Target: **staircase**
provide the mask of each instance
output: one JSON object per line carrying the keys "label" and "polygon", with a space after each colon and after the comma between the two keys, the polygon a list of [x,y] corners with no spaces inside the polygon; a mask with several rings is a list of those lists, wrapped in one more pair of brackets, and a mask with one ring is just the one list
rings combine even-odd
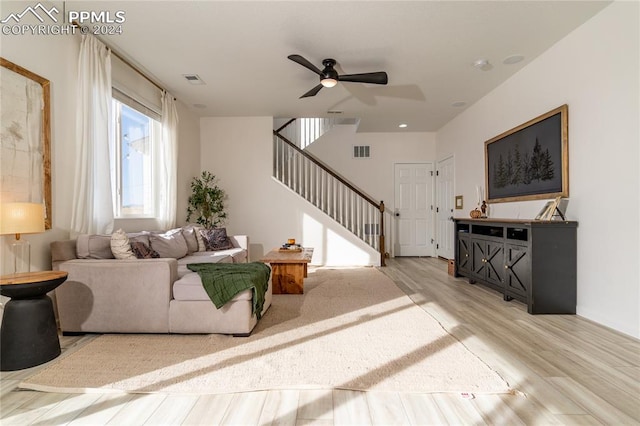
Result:
{"label": "staircase", "polygon": [[314,119],[292,119],[274,132],[273,147],[273,176],[279,181],[329,216],[348,230],[354,235],[380,253],[380,265],[385,266],[384,219],[384,205],[382,201],[378,203],[304,149],[332,127],[335,123],[334,119]]}
{"label": "staircase", "polygon": [[358,120],[351,118],[299,118],[292,119],[276,130],[277,133],[303,150],[316,140],[329,131],[337,125],[342,125],[347,124],[351,125],[358,124]]}

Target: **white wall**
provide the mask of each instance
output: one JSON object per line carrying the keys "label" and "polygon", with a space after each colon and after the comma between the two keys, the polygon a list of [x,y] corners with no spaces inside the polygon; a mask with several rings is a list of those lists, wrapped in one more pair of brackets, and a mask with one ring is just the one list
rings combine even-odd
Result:
{"label": "white wall", "polygon": [[[636,337],[640,337],[639,230],[639,143],[640,139],[639,76],[639,2],[616,2],[570,34],[503,84],[437,132],[438,159],[454,152],[456,160],[456,194],[463,194],[465,200],[475,200],[475,185],[484,185],[484,141],[565,103],[569,105],[569,148],[570,200],[567,213],[570,219],[579,221],[578,234],[578,289],[577,314]],[[491,204],[489,216],[504,218],[533,218],[545,201]]]}
{"label": "white wall", "polygon": [[[40,36],[12,36],[0,35],[0,56],[50,80],[51,102],[52,229],[41,234],[25,235],[21,237],[31,242],[31,270],[47,270],[51,268],[49,243],[56,240],[68,239],[71,220],[71,210],[75,173],[75,118],[77,67],[80,36],[64,35]],[[199,173],[199,119],[178,101],[179,125],[178,205],[178,223],[184,222],[189,185],[191,178]],[[2,251],[1,275],[11,272],[8,253],[13,236],[3,236],[0,247]],[[116,224],[128,230],[138,230],[155,225],[155,221],[127,221]]]}
{"label": "white wall", "polygon": [[[436,166],[436,133],[422,132],[360,133],[356,133],[357,125],[338,125],[306,148],[309,152],[336,171],[375,200],[384,201],[386,213],[385,218],[385,229],[387,250],[393,257],[396,234],[393,213],[395,209],[394,164],[401,163],[416,163],[429,162]],[[354,145],[370,145],[371,159],[356,159],[352,157]]]}
{"label": "white wall", "polygon": [[[436,134],[423,132],[371,133],[356,133],[357,125],[339,125],[306,148],[309,152],[328,165],[375,199],[384,201],[386,207],[392,210],[394,206],[394,163],[433,162],[435,167],[436,147]],[[356,159],[352,157],[353,145],[369,145],[371,149],[371,159]]]}
{"label": "white wall", "polygon": [[315,247],[312,263],[331,265],[370,265],[379,263],[379,254],[344,229],[306,201],[272,178],[272,117],[234,117],[228,118],[201,118],[201,167],[217,176],[219,184],[228,194],[227,204],[228,220],[226,224],[229,233],[250,235],[250,260],[257,260],[272,248],[280,246],[289,238],[294,238],[303,245]]}

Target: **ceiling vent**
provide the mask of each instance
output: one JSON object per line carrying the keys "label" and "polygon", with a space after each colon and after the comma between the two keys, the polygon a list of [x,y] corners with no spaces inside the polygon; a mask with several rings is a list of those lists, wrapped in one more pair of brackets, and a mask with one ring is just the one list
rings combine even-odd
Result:
{"label": "ceiling vent", "polygon": [[196,74],[183,74],[184,78],[191,84],[198,85],[202,85],[207,84]]}

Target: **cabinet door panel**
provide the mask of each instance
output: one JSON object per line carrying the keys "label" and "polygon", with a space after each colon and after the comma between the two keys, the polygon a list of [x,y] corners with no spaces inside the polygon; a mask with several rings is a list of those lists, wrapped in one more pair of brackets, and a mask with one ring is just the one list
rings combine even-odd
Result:
{"label": "cabinet door panel", "polygon": [[471,252],[470,239],[468,238],[460,237],[458,241],[458,257],[457,255],[458,263],[458,271],[461,273],[467,274],[470,272],[471,256]]}
{"label": "cabinet door panel", "polygon": [[506,291],[508,295],[518,295],[522,297],[527,297],[531,283],[531,274],[530,258],[527,246],[523,246],[507,244],[505,252],[505,281]]}
{"label": "cabinet door panel", "polygon": [[487,241],[486,246],[486,258],[485,264],[486,274],[485,279],[489,282],[504,288],[503,278],[504,272],[504,243],[499,243]]}
{"label": "cabinet door panel", "polygon": [[472,258],[471,263],[472,273],[482,280],[485,276],[486,266],[485,259],[486,261],[486,242],[483,240],[479,240],[471,239],[472,249]]}

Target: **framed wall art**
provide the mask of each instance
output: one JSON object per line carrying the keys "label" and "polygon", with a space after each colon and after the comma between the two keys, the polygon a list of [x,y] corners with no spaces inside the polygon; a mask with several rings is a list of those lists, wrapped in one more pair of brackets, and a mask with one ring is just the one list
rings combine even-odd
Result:
{"label": "framed wall art", "polygon": [[457,195],[459,196],[455,196],[455,209],[462,209],[463,207],[463,196],[461,195]]}
{"label": "framed wall art", "polygon": [[24,202],[43,203],[45,207],[45,229],[51,229],[51,171],[50,152],[51,148],[50,133],[50,84],[48,80],[26,69],[3,58],[0,58],[0,90],[3,94],[0,98],[0,193],[2,202]]}
{"label": "framed wall art", "polygon": [[492,203],[544,199],[569,196],[568,153],[568,105],[563,105],[485,142],[485,182],[487,190],[487,202]]}

